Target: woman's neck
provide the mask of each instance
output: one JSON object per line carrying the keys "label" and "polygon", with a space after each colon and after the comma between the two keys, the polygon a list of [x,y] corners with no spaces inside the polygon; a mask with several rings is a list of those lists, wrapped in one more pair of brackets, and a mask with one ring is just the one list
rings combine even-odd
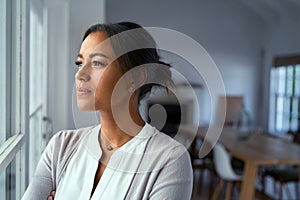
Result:
{"label": "woman's neck", "polygon": [[139,114],[140,113],[135,113],[131,112],[131,117],[127,115],[123,117],[121,112],[116,115],[118,119],[115,118],[112,113],[111,113],[100,111],[101,127],[101,134],[104,134],[106,140],[110,142],[112,146],[119,146],[125,143],[131,139],[140,132],[145,123]]}
{"label": "woman's neck", "polygon": [[128,101],[124,101],[124,104],[114,105],[113,109],[106,110],[106,111],[100,110],[101,128],[102,134],[105,134],[105,136],[112,145],[117,146],[124,144],[140,132],[145,123],[140,115],[139,110],[138,96],[138,92],[129,97]]}

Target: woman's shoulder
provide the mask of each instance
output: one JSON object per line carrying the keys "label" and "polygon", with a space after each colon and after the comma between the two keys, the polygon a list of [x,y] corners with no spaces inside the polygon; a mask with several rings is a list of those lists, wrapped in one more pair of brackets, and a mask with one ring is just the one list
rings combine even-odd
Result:
{"label": "woman's shoulder", "polygon": [[78,147],[79,144],[82,139],[87,136],[89,132],[98,127],[96,126],[89,126],[91,127],[87,127],[71,130],[62,130],[53,135],[53,136],[50,140],[48,146],[47,144],[48,149],[58,153],[61,155],[62,155],[68,152],[71,152]]}
{"label": "woman's shoulder", "polygon": [[156,129],[155,127],[149,126],[149,129],[152,129],[153,134],[149,143],[148,149],[153,151],[160,152],[162,156],[164,153],[164,155],[168,154],[168,157],[171,158],[176,158],[187,155],[187,149],[184,144],[183,144],[175,139],[164,133]]}
{"label": "woman's shoulder", "polygon": [[146,127],[149,136],[143,156],[144,156],[143,161],[140,168],[142,170],[154,171],[163,169],[167,169],[172,171],[181,170],[185,170],[190,171],[191,169],[190,158],[187,150],[185,146],[171,137],[153,127],[150,125]]}
{"label": "woman's shoulder", "polygon": [[175,139],[176,137],[175,135],[175,138],[171,137],[165,133],[158,130],[154,127],[150,125],[149,124],[147,128],[149,132],[152,132],[152,139],[154,143],[158,145],[160,144],[166,147],[171,148],[181,148],[186,149],[184,145],[180,142]]}
{"label": "woman's shoulder", "polygon": [[59,131],[55,134],[53,135],[52,139],[57,140],[63,142],[67,142],[80,140],[81,138],[86,136],[86,132],[87,133],[93,130],[93,129],[97,127],[97,125],[93,126],[85,127],[77,129],[63,130]]}

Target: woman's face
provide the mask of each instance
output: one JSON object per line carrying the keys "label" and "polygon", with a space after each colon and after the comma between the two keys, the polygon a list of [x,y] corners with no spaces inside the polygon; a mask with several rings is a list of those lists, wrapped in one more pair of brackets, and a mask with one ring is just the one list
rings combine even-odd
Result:
{"label": "woman's face", "polygon": [[116,83],[123,74],[115,58],[112,47],[108,42],[103,45],[98,45],[103,41],[107,39],[106,33],[102,32],[97,32],[95,33],[91,33],[83,42],[80,49],[77,59],[78,70],[75,76],[76,81],[77,103],[80,110],[90,111],[97,110],[111,110],[111,95],[114,87]]}

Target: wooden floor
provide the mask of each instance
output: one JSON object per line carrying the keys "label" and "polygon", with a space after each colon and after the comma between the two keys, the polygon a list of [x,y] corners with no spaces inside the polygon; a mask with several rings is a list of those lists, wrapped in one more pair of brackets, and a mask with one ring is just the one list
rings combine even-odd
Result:
{"label": "wooden floor", "polygon": [[[210,177],[209,172],[205,170],[203,171],[198,170],[194,172],[194,186],[193,191],[192,200],[209,200],[210,198]],[[284,186],[283,191],[284,196],[282,200],[300,200],[299,198],[296,198],[297,194],[296,196],[295,188],[293,184],[289,184],[289,185]],[[260,197],[255,199],[281,199],[279,198],[273,198],[277,196],[275,194],[274,196],[274,191],[273,182],[271,179],[267,179],[267,189],[266,187],[267,192],[266,192],[269,197],[265,197],[267,196],[259,193],[255,196]],[[239,200],[239,190],[235,189],[232,196],[231,200]],[[225,192],[224,190],[221,194],[219,199],[222,200],[225,198]],[[216,177],[215,183],[213,189],[214,190],[218,182],[218,180]],[[260,187],[259,182],[257,184],[257,188],[260,189],[261,185]]]}

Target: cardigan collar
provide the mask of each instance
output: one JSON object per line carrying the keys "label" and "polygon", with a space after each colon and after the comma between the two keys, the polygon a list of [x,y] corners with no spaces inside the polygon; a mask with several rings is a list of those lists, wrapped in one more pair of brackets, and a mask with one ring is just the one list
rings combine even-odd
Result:
{"label": "cardigan collar", "polygon": [[[118,154],[130,153],[141,154],[144,152],[145,144],[145,142],[151,138],[157,131],[156,129],[147,123],[145,123],[145,124],[139,133],[134,137],[119,148],[115,151],[113,155]],[[99,140],[98,140],[100,132],[101,124],[100,124],[91,129],[91,130],[83,142],[92,156],[96,159],[100,159],[102,154],[102,150],[100,146]]]}

